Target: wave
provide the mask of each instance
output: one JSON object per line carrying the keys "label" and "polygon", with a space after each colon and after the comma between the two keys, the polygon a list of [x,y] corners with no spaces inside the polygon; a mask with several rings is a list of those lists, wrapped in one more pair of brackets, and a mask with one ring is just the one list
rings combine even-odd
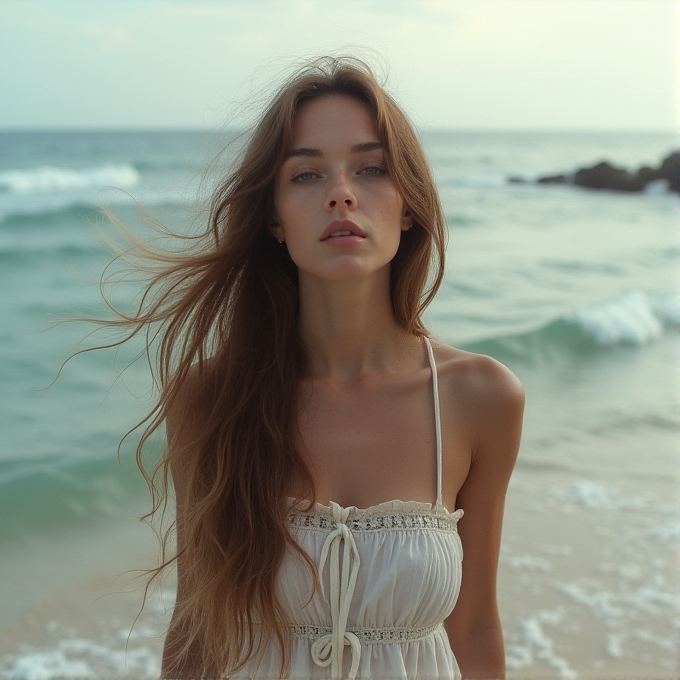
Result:
{"label": "wave", "polygon": [[42,166],[25,170],[7,170],[0,173],[0,191],[17,194],[27,194],[53,192],[76,189],[91,188],[100,188],[108,186],[125,187],[131,187],[137,185],[141,178],[139,173],[133,165],[127,164],[108,164],[97,167],[77,169],[49,166]]}
{"label": "wave", "polygon": [[[38,226],[44,227],[59,222],[69,222],[95,219],[101,213],[102,207],[106,203],[95,198],[91,201],[81,200],[59,202],[55,205],[44,206],[28,205],[19,210],[9,211],[0,217],[0,225],[4,229],[14,229],[23,230]],[[160,209],[190,206],[192,197],[188,198],[179,194],[170,198],[166,196],[152,197],[146,196],[138,202],[143,207],[151,205],[155,209]],[[116,200],[112,207],[117,208],[121,206],[136,206],[134,198],[124,193],[116,196]]]}
{"label": "wave", "polygon": [[78,201],[61,206],[45,209],[35,207],[19,212],[11,212],[0,218],[0,224],[6,229],[15,228],[21,230],[37,225],[44,226],[59,222],[70,222],[89,218],[94,216],[101,208],[101,204]]}
{"label": "wave", "polygon": [[9,540],[19,540],[27,535],[51,530],[57,527],[78,522],[87,523],[97,518],[118,516],[120,506],[145,498],[146,486],[139,471],[129,455],[116,459],[115,447],[106,459],[70,460],[0,461],[0,511],[3,521],[0,525],[0,545]]}
{"label": "wave", "polygon": [[640,291],[632,291],[616,298],[563,315],[527,332],[501,337],[494,337],[465,343],[464,348],[470,351],[487,354],[499,358],[510,358],[531,361],[535,361],[558,354],[581,354],[618,346],[640,347],[649,344],[661,336],[666,328],[680,326],[680,299],[674,294],[653,298]]}
{"label": "wave", "polygon": [[49,266],[58,260],[69,261],[74,264],[82,260],[88,260],[94,257],[104,257],[108,260],[113,259],[114,255],[110,249],[102,243],[89,241],[81,243],[74,242],[27,248],[4,248],[0,245],[0,265],[9,267],[14,266],[22,267],[35,265],[39,262],[43,262]]}
{"label": "wave", "polygon": [[571,318],[566,320],[576,323],[584,333],[595,341],[597,345],[604,346],[619,344],[643,345],[661,335],[663,327],[662,322],[654,313],[653,306],[645,295],[637,290],[614,300],[605,302],[597,306],[575,312]]}

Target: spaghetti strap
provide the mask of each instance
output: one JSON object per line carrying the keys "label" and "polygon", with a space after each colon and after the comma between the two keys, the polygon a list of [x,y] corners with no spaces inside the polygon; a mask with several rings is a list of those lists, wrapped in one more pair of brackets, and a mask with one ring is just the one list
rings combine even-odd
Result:
{"label": "spaghetti strap", "polygon": [[437,458],[437,492],[436,509],[443,507],[442,496],[442,445],[441,424],[437,368],[430,340],[427,336],[424,336],[432,377],[435,418],[436,452]]}

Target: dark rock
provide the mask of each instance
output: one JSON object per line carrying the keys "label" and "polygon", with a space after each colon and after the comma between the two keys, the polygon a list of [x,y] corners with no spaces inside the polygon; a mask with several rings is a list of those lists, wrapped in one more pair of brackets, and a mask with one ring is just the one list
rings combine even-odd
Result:
{"label": "dark rock", "polygon": [[[659,180],[666,180],[669,190],[680,193],[680,152],[676,151],[664,159],[658,169],[644,166],[635,172],[616,167],[606,162],[601,162],[591,167],[579,169],[572,175],[561,174],[541,177],[535,181],[539,184],[555,184],[572,183],[577,186],[590,189],[629,192],[641,192],[651,182]],[[521,177],[510,177],[509,181],[515,183],[526,182]]]}
{"label": "dark rock", "polygon": [[662,161],[662,163],[658,171],[660,178],[666,179],[669,185],[669,191],[680,192],[680,152],[677,151],[672,153]]}
{"label": "dark rock", "polygon": [[570,178],[563,174],[558,175],[541,177],[536,181],[541,184],[552,184],[567,183],[571,181]]}
{"label": "dark rock", "polygon": [[594,189],[606,189],[618,191],[639,191],[643,188],[637,180],[637,175],[633,175],[624,169],[617,168],[604,161],[590,168],[579,169],[574,176],[574,185]]}
{"label": "dark rock", "polygon": [[657,170],[647,166],[642,166],[638,171],[637,176],[640,182],[645,186],[650,182],[661,178],[658,168]]}

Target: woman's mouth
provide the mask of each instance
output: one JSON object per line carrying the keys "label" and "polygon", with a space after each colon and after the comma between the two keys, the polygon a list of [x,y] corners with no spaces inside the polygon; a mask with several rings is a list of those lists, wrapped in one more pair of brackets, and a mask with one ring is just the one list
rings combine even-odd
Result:
{"label": "woman's mouth", "polygon": [[323,241],[335,238],[354,236],[360,239],[365,238],[365,233],[357,224],[350,220],[335,220],[328,225],[322,234],[320,240]]}

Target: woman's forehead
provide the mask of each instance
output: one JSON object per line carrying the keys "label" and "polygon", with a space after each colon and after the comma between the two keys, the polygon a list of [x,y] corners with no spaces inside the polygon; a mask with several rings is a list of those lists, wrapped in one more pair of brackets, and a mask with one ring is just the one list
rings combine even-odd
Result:
{"label": "woman's forehead", "polygon": [[368,105],[357,98],[341,94],[334,94],[316,98],[303,104],[300,108],[293,125],[291,147],[322,148],[318,145],[328,145],[334,142],[343,143],[349,147],[370,142],[379,141],[373,114]]}

